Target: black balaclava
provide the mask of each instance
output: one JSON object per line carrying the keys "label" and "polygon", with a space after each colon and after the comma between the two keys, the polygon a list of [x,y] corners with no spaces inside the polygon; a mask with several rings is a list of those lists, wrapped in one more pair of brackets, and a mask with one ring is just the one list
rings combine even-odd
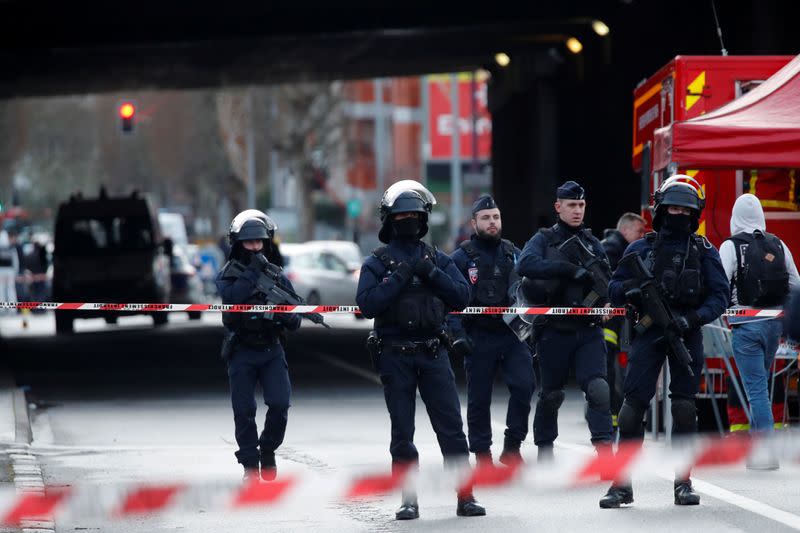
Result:
{"label": "black balaclava", "polygon": [[676,233],[690,233],[692,225],[692,216],[683,214],[671,214],[667,212],[664,217],[664,227],[669,230]]}
{"label": "black balaclava", "polygon": [[409,240],[417,239],[419,235],[421,224],[418,217],[409,217],[398,220],[391,220],[392,233],[395,238]]}
{"label": "black balaclava", "polygon": [[258,252],[254,252],[246,249],[241,242],[235,242],[231,250],[231,258],[247,265],[255,253],[260,253],[266,257],[269,253],[269,248],[271,244],[270,240],[263,239],[264,247]]}

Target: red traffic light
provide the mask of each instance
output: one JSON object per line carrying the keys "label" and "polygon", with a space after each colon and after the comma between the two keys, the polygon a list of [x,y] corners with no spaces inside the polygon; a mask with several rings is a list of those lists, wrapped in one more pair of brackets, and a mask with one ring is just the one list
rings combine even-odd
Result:
{"label": "red traffic light", "polygon": [[119,108],[119,114],[121,118],[126,119],[130,119],[134,116],[135,112],[135,106],[131,103],[122,103]]}

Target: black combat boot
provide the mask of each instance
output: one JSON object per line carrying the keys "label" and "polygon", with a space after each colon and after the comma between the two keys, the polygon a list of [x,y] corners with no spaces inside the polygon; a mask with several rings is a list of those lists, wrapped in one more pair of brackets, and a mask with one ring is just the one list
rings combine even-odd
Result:
{"label": "black combat boot", "polygon": [[479,452],[475,453],[476,467],[492,467],[494,466],[492,454],[490,450],[485,452]]}
{"label": "black combat boot", "polygon": [[244,465],[244,470],[243,481],[245,485],[252,485],[260,483],[259,469],[257,464],[255,465]]}
{"label": "black combat boot", "polygon": [[634,502],[632,487],[630,483],[624,484],[618,484],[614,483],[609,489],[605,496],[600,499],[599,504],[600,508],[618,508],[623,504],[630,504]]}
{"label": "black combat boot", "polygon": [[462,491],[458,493],[457,513],[456,511],[457,516],[468,517],[482,516],[486,515],[486,511],[484,507],[477,503],[471,490],[467,491]]}
{"label": "black combat boot", "polygon": [[419,518],[419,507],[416,492],[411,490],[404,489],[402,495],[402,500],[401,505],[395,513],[396,520],[410,520]]}
{"label": "black combat boot", "polygon": [[505,435],[503,450],[499,458],[499,462],[507,466],[516,466],[524,463],[523,459],[520,453],[520,448],[521,442],[518,440]]}
{"label": "black combat boot", "polygon": [[537,460],[540,463],[552,463],[554,460],[553,444],[544,444],[542,445],[538,445]]}
{"label": "black combat boot", "polygon": [[694,492],[690,479],[676,479],[674,483],[674,501],[675,505],[699,505],[700,501],[699,495]]}
{"label": "black combat boot", "polygon": [[261,465],[261,478],[265,481],[273,481],[277,475],[275,456],[274,452],[262,452],[260,461]]}

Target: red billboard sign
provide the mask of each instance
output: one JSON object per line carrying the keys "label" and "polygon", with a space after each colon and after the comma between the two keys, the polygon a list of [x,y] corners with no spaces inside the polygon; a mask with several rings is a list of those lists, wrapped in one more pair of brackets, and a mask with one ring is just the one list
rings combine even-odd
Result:
{"label": "red billboard sign", "polygon": [[[488,110],[487,99],[487,86],[485,76],[476,76],[474,103],[476,111],[475,130],[477,134],[477,154],[473,154],[473,102],[471,74],[462,73],[457,75],[458,85],[458,121],[457,128],[460,134],[460,156],[464,159],[476,158],[482,160],[490,159],[491,152],[491,117]],[[427,76],[428,108],[428,127],[430,148],[429,159],[450,159],[452,155],[452,137],[454,129],[451,101],[451,75]]]}

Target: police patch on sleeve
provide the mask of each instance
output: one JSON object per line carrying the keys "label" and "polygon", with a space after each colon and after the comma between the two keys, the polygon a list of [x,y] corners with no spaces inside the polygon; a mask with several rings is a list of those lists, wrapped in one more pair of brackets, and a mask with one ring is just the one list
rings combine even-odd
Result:
{"label": "police patch on sleeve", "polygon": [[473,285],[477,282],[478,278],[478,268],[476,267],[470,267],[468,270],[469,279],[470,281]]}

